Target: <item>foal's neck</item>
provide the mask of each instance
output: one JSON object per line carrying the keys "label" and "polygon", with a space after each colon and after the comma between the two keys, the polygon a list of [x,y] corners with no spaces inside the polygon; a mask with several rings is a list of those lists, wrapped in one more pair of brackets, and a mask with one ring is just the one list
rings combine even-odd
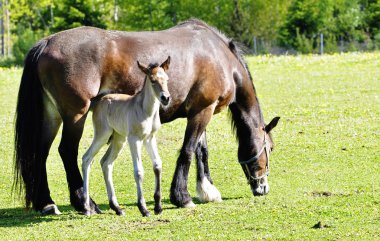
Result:
{"label": "foal's neck", "polygon": [[141,92],[142,102],[143,109],[146,114],[150,116],[151,115],[158,111],[159,107],[159,101],[155,94],[151,81],[148,77],[149,76],[145,76],[144,84],[143,89]]}

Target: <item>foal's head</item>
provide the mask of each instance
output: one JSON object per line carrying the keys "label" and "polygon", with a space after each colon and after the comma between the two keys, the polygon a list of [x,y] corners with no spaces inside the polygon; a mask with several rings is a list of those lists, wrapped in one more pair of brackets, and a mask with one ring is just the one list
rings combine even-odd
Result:
{"label": "foal's head", "polygon": [[166,72],[168,70],[170,62],[170,55],[161,65],[155,64],[151,64],[148,66],[146,66],[137,61],[138,67],[146,74],[150,81],[152,85],[154,92],[156,96],[164,106],[168,105],[170,101],[170,94],[168,90],[168,80],[169,78]]}

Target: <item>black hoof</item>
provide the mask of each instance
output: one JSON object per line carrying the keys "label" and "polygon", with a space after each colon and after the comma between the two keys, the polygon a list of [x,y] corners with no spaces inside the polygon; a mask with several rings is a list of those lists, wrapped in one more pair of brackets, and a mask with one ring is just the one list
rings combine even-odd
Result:
{"label": "black hoof", "polygon": [[141,213],[143,217],[149,217],[150,216],[150,212],[145,208],[139,207],[140,213]]}
{"label": "black hoof", "polygon": [[[70,200],[71,204],[75,209],[77,211],[83,213],[87,211],[84,206],[84,202],[83,188],[80,188],[75,191],[70,193]],[[90,198],[90,210],[92,214],[98,213],[99,214],[103,213],[102,212],[94,201]]]}
{"label": "black hoof", "polygon": [[119,216],[125,216],[125,214],[124,210],[120,209],[119,211],[116,211],[116,214]]}
{"label": "black hoof", "polygon": [[155,215],[158,215],[162,213],[162,207],[161,206],[159,207],[155,207],[154,209]]}
{"label": "black hoof", "polygon": [[176,206],[181,208],[189,206],[187,205],[192,203],[192,199],[189,194],[190,193],[185,192],[173,191],[171,191],[170,198],[171,203]]}
{"label": "black hoof", "polygon": [[109,202],[109,205],[111,209],[115,211],[115,213],[119,216],[125,216],[125,213],[123,209],[111,202]]}

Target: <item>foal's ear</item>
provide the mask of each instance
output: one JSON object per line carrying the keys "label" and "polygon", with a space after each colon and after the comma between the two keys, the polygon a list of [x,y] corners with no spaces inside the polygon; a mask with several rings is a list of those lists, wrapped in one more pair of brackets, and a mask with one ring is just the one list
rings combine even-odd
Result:
{"label": "foal's ear", "polygon": [[265,126],[265,131],[268,133],[277,125],[280,118],[281,117],[276,117],[274,118],[273,118],[269,124]]}
{"label": "foal's ear", "polygon": [[137,61],[138,66],[142,72],[143,72],[147,75],[151,74],[150,73],[149,68],[146,66],[142,64],[141,65],[139,61]]}
{"label": "foal's ear", "polygon": [[170,62],[171,57],[170,59],[170,56],[168,56],[167,60],[160,65],[160,67],[164,69],[166,72],[169,68]]}

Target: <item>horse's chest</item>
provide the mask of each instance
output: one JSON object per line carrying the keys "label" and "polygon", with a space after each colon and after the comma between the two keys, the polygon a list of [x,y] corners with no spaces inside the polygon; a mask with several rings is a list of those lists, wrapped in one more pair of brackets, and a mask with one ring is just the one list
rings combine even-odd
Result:
{"label": "horse's chest", "polygon": [[131,125],[129,133],[130,134],[137,136],[138,136],[142,139],[144,139],[153,134],[158,130],[160,126],[160,122],[158,118],[156,117],[148,117],[148,118],[141,120]]}

